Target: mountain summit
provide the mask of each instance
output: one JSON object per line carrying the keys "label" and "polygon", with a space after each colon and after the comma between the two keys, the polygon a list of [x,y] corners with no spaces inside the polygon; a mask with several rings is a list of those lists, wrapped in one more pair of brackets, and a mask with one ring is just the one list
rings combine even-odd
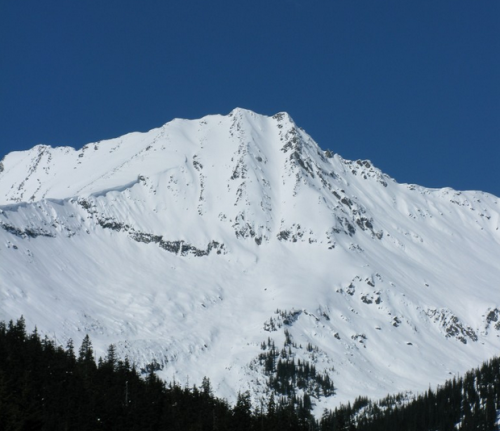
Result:
{"label": "mountain summit", "polygon": [[0,163],[0,235],[2,240],[0,274],[1,317],[11,319],[24,315],[28,324],[64,345],[71,337],[77,344],[88,333],[101,355],[112,342],[119,354],[144,369],[154,367],[163,378],[197,386],[205,375],[210,378],[216,394],[234,399],[237,392],[249,390],[255,398],[309,393],[317,408],[332,407],[360,395],[380,397],[390,392],[424,390],[493,356],[500,349],[500,206],[497,197],[486,193],[426,188],[398,183],[365,160],[350,161],[322,149],[285,112],[268,117],[238,108],[226,116],[215,115],[196,120],[174,120],[159,128],[86,145],[80,149],[39,145],[28,151],[9,153]]}

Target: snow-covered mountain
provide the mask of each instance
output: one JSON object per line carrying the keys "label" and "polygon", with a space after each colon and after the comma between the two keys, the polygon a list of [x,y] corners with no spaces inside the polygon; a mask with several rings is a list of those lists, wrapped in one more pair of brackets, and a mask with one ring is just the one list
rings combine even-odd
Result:
{"label": "snow-covered mountain", "polygon": [[285,391],[276,363],[294,362],[298,372],[296,385],[316,398],[316,408],[331,407],[363,395],[378,397],[402,390],[422,391],[497,354],[500,348],[500,207],[498,198],[488,193],[433,189],[397,183],[366,160],[350,161],[322,149],[284,112],[268,118],[240,108],[225,116],[208,116],[198,120],[175,120],[146,133],[132,133],[116,139],[88,144],[78,151],[70,147],[37,146],[28,151],[9,153],[0,164],[0,319],[15,319],[23,314],[29,325],[64,345],[71,337],[77,346],[88,333],[99,355],[111,344],[141,367],[156,362],[160,377],[191,385],[208,375],[217,394],[233,400],[238,391],[250,390],[255,398],[270,394],[269,383],[279,392]]}

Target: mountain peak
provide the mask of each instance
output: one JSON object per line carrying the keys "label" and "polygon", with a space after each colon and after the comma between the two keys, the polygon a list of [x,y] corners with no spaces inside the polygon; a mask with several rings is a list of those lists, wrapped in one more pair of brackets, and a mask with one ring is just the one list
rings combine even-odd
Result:
{"label": "mountain peak", "polygon": [[258,114],[251,110],[243,108],[237,107],[236,107],[227,115],[232,116],[236,115],[241,116],[247,116],[245,115],[252,116],[259,116],[264,117],[264,115]]}
{"label": "mountain peak", "polygon": [[255,119],[266,120],[273,119],[280,123],[287,123],[291,124],[295,127],[295,123],[291,117],[287,112],[279,112],[271,116],[267,116],[262,114],[257,113],[251,110],[237,107],[228,114],[229,118],[234,116],[240,118]]}

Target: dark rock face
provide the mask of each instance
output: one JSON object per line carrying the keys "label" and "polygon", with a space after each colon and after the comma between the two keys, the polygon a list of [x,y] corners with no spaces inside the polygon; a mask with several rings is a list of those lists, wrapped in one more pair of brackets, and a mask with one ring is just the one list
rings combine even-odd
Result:
{"label": "dark rock face", "polygon": [[54,235],[40,228],[29,228],[21,229],[11,225],[1,222],[0,223],[0,227],[6,231],[16,236],[23,238],[35,238],[39,236],[48,237],[54,237]]}
{"label": "dark rock face", "polygon": [[428,310],[427,315],[444,330],[446,338],[455,338],[465,345],[469,341],[478,342],[478,337],[474,330],[469,326],[464,325],[459,318],[454,315],[448,310]]}

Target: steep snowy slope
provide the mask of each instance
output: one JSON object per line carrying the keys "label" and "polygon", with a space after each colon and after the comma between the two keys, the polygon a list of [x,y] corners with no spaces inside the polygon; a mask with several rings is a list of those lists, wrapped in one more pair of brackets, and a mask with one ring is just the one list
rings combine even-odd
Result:
{"label": "steep snowy slope", "polygon": [[[257,398],[270,393],[269,384],[276,380],[278,360],[316,366],[316,376],[305,376],[301,389],[316,397],[317,408],[337,405],[361,394],[376,397],[402,390],[423,390],[498,353],[500,346],[500,208],[497,197],[485,193],[427,189],[417,186],[399,184],[366,161],[348,161],[323,150],[284,113],[266,117],[238,108],[227,116],[209,116],[197,121],[175,120],[151,131],[86,145],[80,150],[43,146],[7,155],[0,164],[0,319],[11,319],[24,315],[28,323],[63,344],[72,337],[77,345],[87,332],[101,355],[110,343],[142,367],[156,361],[163,377],[192,385],[208,375],[219,395],[234,399],[236,392],[249,389]],[[334,393],[329,389],[328,378],[336,385]]]}

